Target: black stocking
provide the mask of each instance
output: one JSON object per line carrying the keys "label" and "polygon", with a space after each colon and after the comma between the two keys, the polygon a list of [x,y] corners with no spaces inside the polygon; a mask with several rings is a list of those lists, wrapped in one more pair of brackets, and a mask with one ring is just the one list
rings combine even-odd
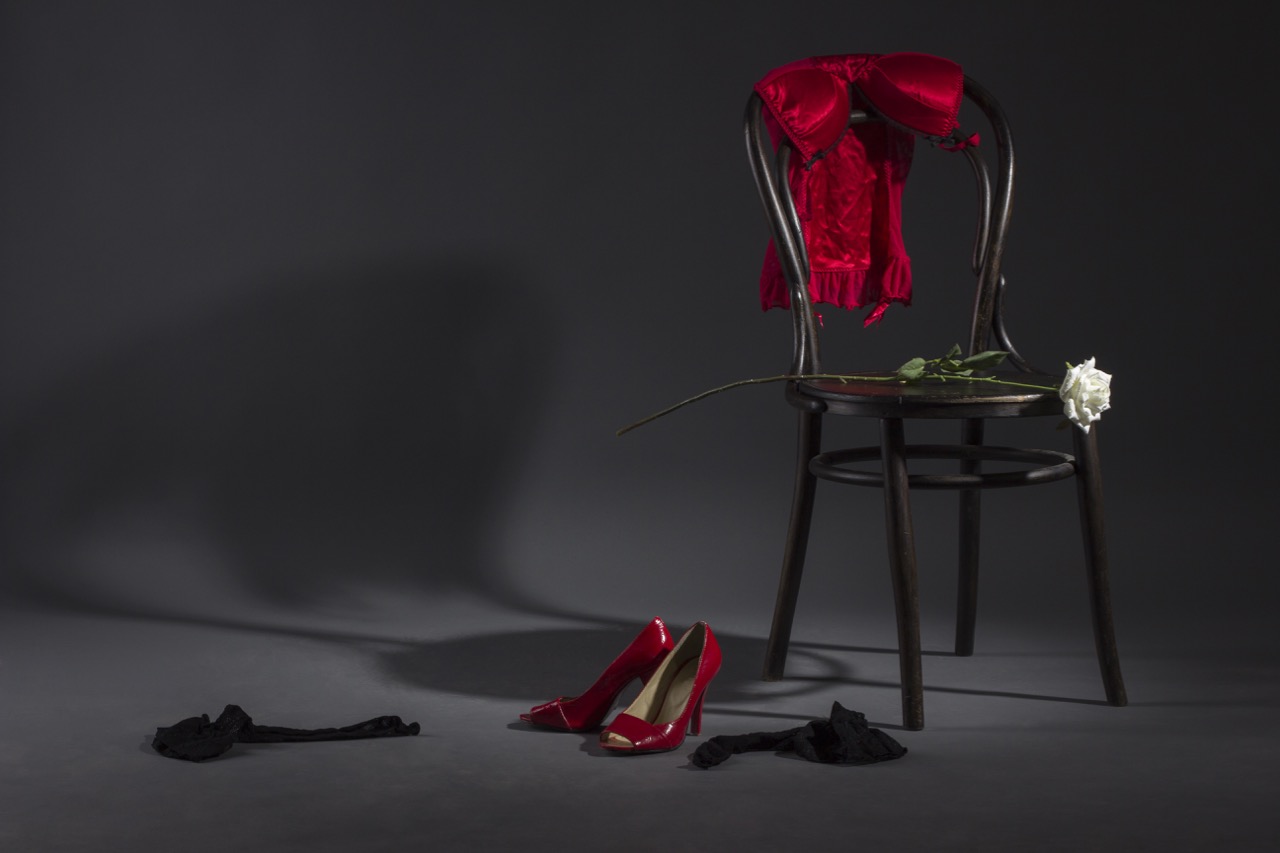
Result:
{"label": "black stocking", "polygon": [[172,726],[158,728],[152,746],[159,753],[167,757],[192,761],[202,761],[214,758],[228,751],[235,742],[249,743],[317,741],[417,735],[420,730],[418,723],[404,724],[399,716],[383,716],[350,726],[310,730],[258,725],[238,706],[229,704],[215,722],[211,723],[207,715],[185,719]]}
{"label": "black stocking", "polygon": [[833,706],[830,718],[826,720],[815,720],[804,726],[780,732],[719,736],[712,737],[697,748],[691,759],[695,766],[705,769],[718,765],[735,754],[752,751],[794,752],[807,760],[822,763],[865,764],[901,758],[908,750],[881,730],[868,728],[864,714],[846,709],[837,702]]}

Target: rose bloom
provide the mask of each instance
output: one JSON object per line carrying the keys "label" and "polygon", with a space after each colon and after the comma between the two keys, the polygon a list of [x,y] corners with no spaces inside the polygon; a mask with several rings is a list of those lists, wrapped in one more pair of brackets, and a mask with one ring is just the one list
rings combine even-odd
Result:
{"label": "rose bloom", "polygon": [[1091,357],[1081,364],[1070,368],[1059,391],[1059,396],[1063,401],[1066,416],[1087,433],[1092,423],[1098,420],[1105,411],[1110,408],[1110,385],[1112,376],[1095,368],[1095,359]]}

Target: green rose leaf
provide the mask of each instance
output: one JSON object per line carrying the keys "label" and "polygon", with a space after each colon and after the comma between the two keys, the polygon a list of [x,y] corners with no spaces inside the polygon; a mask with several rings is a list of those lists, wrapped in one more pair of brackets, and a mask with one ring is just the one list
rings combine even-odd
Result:
{"label": "green rose leaf", "polygon": [[927,362],[922,357],[915,357],[902,365],[897,371],[897,377],[902,380],[907,381],[915,381],[923,378]]}
{"label": "green rose leaf", "polygon": [[974,370],[986,370],[996,367],[1004,361],[1008,354],[1006,351],[1000,351],[985,351],[965,358],[962,363],[964,367]]}

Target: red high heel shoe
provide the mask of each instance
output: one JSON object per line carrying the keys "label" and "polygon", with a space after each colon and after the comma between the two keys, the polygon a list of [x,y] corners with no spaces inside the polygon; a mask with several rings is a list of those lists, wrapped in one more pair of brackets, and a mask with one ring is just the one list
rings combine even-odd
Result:
{"label": "red high heel shoe", "polygon": [[700,734],[703,702],[707,686],[720,669],[722,658],[721,650],[707,623],[699,621],[685,633],[632,704],[601,733],[600,740],[603,747],[616,752],[643,753],[670,751],[682,745],[687,730],[694,735]]}
{"label": "red high heel shoe", "polygon": [[526,722],[572,732],[591,730],[598,727],[612,708],[617,697],[630,682],[638,677],[646,682],[672,649],[673,642],[668,629],[661,619],[655,617],[584,693],[574,697],[563,697],[534,707],[526,714],[521,714],[520,719]]}

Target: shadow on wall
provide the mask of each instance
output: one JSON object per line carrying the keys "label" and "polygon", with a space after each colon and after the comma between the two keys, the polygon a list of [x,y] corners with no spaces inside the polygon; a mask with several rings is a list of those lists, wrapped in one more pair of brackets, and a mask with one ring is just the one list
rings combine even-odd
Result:
{"label": "shadow on wall", "polygon": [[188,612],[223,595],[250,595],[277,605],[302,606],[341,594],[345,585],[359,583],[484,588],[490,584],[481,555],[488,507],[525,454],[526,427],[538,417],[557,338],[547,311],[515,275],[458,257],[441,263],[392,265],[270,283],[256,300],[152,330],[58,383],[32,405],[10,412],[0,443],[5,474],[0,488],[6,587],[13,593],[67,606]]}

